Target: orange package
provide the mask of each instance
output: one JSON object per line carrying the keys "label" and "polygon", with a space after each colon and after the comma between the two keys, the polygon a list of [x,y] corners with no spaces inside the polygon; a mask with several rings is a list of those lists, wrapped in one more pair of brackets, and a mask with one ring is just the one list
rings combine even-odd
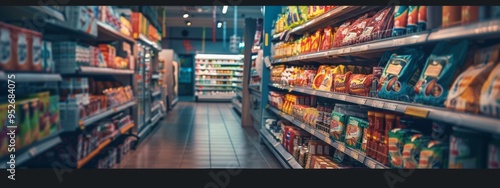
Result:
{"label": "orange package", "polygon": [[321,39],[322,33],[320,28],[319,30],[318,30],[311,36],[310,51],[311,52],[315,52],[319,51],[321,44]]}
{"label": "orange package", "polygon": [[321,51],[330,49],[332,45],[333,37],[333,32],[334,32],[332,28],[330,27],[326,27],[323,31],[323,37],[321,47]]}
{"label": "orange package", "polygon": [[344,74],[336,74],[334,77],[334,92],[344,93],[348,93],[349,91],[349,80],[352,73],[353,72],[349,71]]}
{"label": "orange package", "polygon": [[369,94],[373,78],[373,75],[371,74],[367,75],[363,74],[353,74],[350,76],[349,85],[349,92],[350,94],[366,96]]}

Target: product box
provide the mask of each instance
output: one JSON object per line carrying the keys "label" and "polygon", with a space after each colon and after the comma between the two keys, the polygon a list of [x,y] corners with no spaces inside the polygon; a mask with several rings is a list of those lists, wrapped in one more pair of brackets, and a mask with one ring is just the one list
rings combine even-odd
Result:
{"label": "product box", "polygon": [[116,68],[115,59],[116,54],[116,50],[113,46],[105,44],[100,44],[98,47],[102,54],[103,54],[104,60],[105,61],[108,68]]}
{"label": "product box", "polygon": [[31,66],[31,70],[36,72],[40,72],[44,71],[43,65],[42,50],[42,34],[38,32],[33,31],[29,31],[30,33],[30,40],[29,46],[31,47],[27,50],[31,51],[27,54],[31,55],[29,59]]}
{"label": "product box", "polygon": [[17,34],[18,30],[14,26],[4,23],[0,22],[0,69],[8,71],[13,71],[17,69]]}
{"label": "product box", "polygon": [[10,139],[8,135],[7,136],[8,130],[7,126],[9,126],[10,125],[8,119],[8,105],[6,104],[0,104],[0,115],[1,113],[0,120],[0,158],[7,154],[8,152],[9,139]]}
{"label": "product box", "polygon": [[64,12],[66,19],[66,23],[62,24],[66,24],[70,27],[84,32],[88,34],[93,36],[97,36],[97,19],[95,16],[95,6],[64,6]]}
{"label": "product box", "polygon": [[60,116],[60,112],[59,97],[58,95],[54,95],[49,97],[49,106],[50,124],[50,134],[53,134],[61,129]]}
{"label": "product box", "polygon": [[29,36],[30,33],[26,31],[28,30],[18,28],[20,29],[17,29],[17,39],[16,43],[17,48],[16,52],[17,56],[17,70],[22,71],[30,71],[31,69],[31,61],[29,60],[31,56],[30,52],[32,51],[27,49],[31,48],[30,47]]}
{"label": "product box", "polygon": [[30,98],[34,98],[38,99],[39,102],[37,108],[33,110],[39,111],[38,112],[38,116],[39,116],[37,121],[38,127],[38,139],[42,139],[50,135],[50,113],[49,109],[50,101],[50,92],[42,92],[36,94],[30,95]]}
{"label": "product box", "polygon": [[54,68],[55,63],[54,65],[53,53],[52,44],[50,41],[43,41],[42,44],[42,49],[41,53],[42,59],[42,68],[44,72],[53,72],[55,67]]}
{"label": "product box", "polygon": [[32,138],[30,123],[30,101],[28,100],[18,100],[20,101],[16,101],[16,122],[17,126],[16,135],[16,150],[28,145],[32,143]]}
{"label": "product box", "polygon": [[131,16],[131,21],[133,32],[133,38],[138,39],[140,34],[142,34],[142,27],[145,17],[141,14],[143,13],[137,12],[133,12]]}

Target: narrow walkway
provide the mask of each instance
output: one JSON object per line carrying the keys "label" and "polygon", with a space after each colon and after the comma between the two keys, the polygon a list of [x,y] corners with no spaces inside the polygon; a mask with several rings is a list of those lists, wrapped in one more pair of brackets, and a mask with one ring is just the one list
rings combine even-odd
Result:
{"label": "narrow walkway", "polygon": [[128,154],[117,168],[281,168],[279,163],[264,145],[259,144],[258,139],[258,133],[252,128],[242,128],[240,124],[240,119],[232,107],[231,103],[205,103],[187,102],[179,101],[175,108],[167,114],[163,121],[159,122],[155,129],[150,134],[147,138],[140,143],[137,149]]}

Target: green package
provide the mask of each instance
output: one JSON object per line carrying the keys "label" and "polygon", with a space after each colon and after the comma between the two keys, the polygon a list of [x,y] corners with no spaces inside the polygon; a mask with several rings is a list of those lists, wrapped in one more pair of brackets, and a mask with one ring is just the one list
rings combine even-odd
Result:
{"label": "green package", "polygon": [[59,96],[57,95],[53,95],[55,96],[50,96],[49,100],[50,126],[50,134],[53,134],[61,129],[60,120],[60,113],[59,100]]}
{"label": "green package", "polygon": [[339,112],[333,111],[331,115],[330,131],[330,135],[331,139],[339,141],[343,141],[344,140],[345,130],[345,114]]}
{"label": "green package", "polygon": [[19,101],[17,102],[16,111],[16,124],[17,126],[16,133],[18,136],[16,135],[16,149],[19,149],[30,144],[31,144],[31,132],[30,121],[29,116],[30,118],[29,101],[27,100],[22,100],[24,101]]}
{"label": "green package", "polygon": [[365,120],[359,118],[353,117],[349,117],[347,127],[346,126],[345,140],[346,146],[351,147],[349,148],[360,149],[361,147],[361,140],[363,136],[363,129],[367,127],[368,127],[368,122]]}
{"label": "green package", "polygon": [[38,109],[40,100],[37,98],[33,99],[30,99],[29,102],[29,114],[30,114],[29,118],[31,134],[31,141],[34,142],[38,141],[39,139],[39,114],[40,110]]}
{"label": "green package", "polygon": [[446,143],[435,140],[431,140],[427,145],[423,147],[420,153],[420,158],[418,168],[423,169],[446,169],[447,167],[447,156],[446,156],[448,149],[448,144]]}
{"label": "green package", "polygon": [[403,168],[403,151],[404,145],[406,142],[407,137],[416,134],[420,134],[420,132],[413,130],[409,129],[405,129],[398,128],[391,130],[388,134],[388,150],[391,167],[396,168]]}
{"label": "green package", "polygon": [[413,134],[415,135],[411,135],[406,139],[406,143],[403,147],[403,168],[408,169],[414,169],[418,167],[420,156],[420,152],[425,146],[429,141],[431,139],[428,137],[426,137],[421,134]]}

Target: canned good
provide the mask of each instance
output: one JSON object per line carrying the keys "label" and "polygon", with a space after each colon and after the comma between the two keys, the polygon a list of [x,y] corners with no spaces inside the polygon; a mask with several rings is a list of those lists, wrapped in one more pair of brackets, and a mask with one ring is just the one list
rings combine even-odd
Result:
{"label": "canned good", "polygon": [[465,169],[484,168],[486,163],[486,155],[485,157],[486,149],[486,143],[484,134],[480,132],[475,131],[468,129],[457,127],[453,127],[453,133],[450,138],[449,161],[449,169]]}

